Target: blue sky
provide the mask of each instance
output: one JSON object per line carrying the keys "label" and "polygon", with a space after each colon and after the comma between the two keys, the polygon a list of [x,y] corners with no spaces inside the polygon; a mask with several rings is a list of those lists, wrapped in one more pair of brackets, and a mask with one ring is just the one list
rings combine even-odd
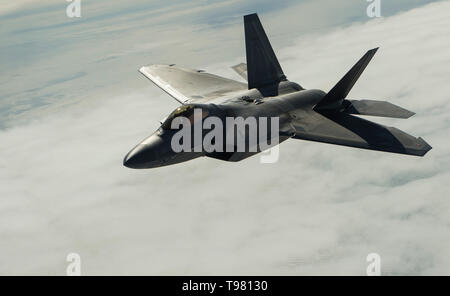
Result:
{"label": "blue sky", "polygon": [[[365,275],[367,253],[376,252],[381,255],[384,275],[448,274],[450,269],[450,208],[449,197],[450,155],[448,151],[450,74],[448,1],[382,1],[382,19],[369,19],[365,13],[368,3],[362,0],[340,1],[323,0],[285,1],[280,7],[268,1],[82,1],[82,18],[70,19],[64,14],[67,2],[60,0],[24,0],[0,4],[0,119],[0,274],[65,274],[67,253],[76,252],[82,256],[82,274],[276,274],[346,274]],[[351,93],[352,98],[385,99],[418,113],[409,120],[371,119],[423,137],[434,147],[425,158],[415,158],[300,141],[285,142],[280,147],[280,162],[262,166],[256,158],[232,164],[204,158],[159,170],[134,171],[123,167],[122,160],[127,151],[158,127],[158,121],[179,105],[140,75],[136,69],[150,63],[176,63],[239,80],[229,66],[245,61],[242,14],[258,12],[288,78],[308,88],[330,89],[366,50],[377,46],[381,48]]]}

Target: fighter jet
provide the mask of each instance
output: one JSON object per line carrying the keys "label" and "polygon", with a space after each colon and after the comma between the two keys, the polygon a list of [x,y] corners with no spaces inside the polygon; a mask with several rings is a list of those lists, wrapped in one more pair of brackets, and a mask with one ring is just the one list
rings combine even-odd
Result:
{"label": "fighter jet", "polygon": [[[238,131],[236,126],[230,127],[224,123],[219,137],[213,141],[225,143],[227,150],[208,151],[203,147],[195,147],[194,140],[190,145],[193,150],[173,151],[173,138],[180,130],[173,123],[180,117],[187,118],[194,126],[201,125],[210,117],[218,118],[224,122],[228,118],[278,118],[278,131],[274,133],[267,133],[270,140],[276,136],[279,144],[288,139],[298,139],[372,150],[416,156],[424,156],[432,147],[421,138],[417,138],[395,128],[382,125],[364,119],[360,116],[375,116],[407,119],[415,113],[385,101],[348,99],[347,96],[379,48],[368,51],[328,93],[317,89],[305,89],[300,85],[288,80],[281,67],[264,30],[257,14],[244,15],[246,55],[246,63],[231,67],[248,82],[244,83],[210,74],[204,71],[184,68],[173,65],[151,65],[142,67],[139,71],[182,105],[161,122],[161,126],[150,136],[142,141],[126,155],[123,163],[126,167],[138,169],[153,168],[180,163],[199,157],[206,157],[235,162],[261,152],[262,149],[250,149],[250,136],[245,126]],[[246,149],[229,150],[228,146],[235,145],[235,137],[226,138],[231,131],[244,136]],[[204,138],[208,134],[208,130],[202,130],[200,136]],[[194,110],[200,110],[200,117],[195,119]]]}

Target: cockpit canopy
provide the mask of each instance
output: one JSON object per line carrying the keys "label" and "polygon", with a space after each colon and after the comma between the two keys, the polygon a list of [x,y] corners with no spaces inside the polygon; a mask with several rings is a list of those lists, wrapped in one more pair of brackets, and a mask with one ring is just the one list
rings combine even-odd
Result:
{"label": "cockpit canopy", "polygon": [[174,119],[178,117],[184,117],[188,119],[192,127],[198,120],[199,119],[194,117],[194,112],[196,109],[201,110],[201,115],[200,120],[202,120],[209,115],[209,111],[207,109],[194,105],[190,104],[186,104],[179,107],[170,114],[161,126],[162,130],[174,130],[171,126]]}

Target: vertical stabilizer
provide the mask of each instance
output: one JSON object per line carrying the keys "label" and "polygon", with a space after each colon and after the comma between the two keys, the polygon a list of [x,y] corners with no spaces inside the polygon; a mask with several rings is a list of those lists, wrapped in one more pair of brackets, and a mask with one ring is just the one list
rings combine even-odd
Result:
{"label": "vertical stabilizer", "polygon": [[260,21],[257,14],[251,14],[244,16],[245,37],[246,47],[247,65],[248,87],[250,89],[263,87],[269,85],[278,83],[287,79],[283,72]]}
{"label": "vertical stabilizer", "polygon": [[376,49],[369,50],[353,67],[330,91],[315,107],[315,110],[334,110],[340,108],[344,100],[347,96],[375,54],[379,48],[374,48]]}

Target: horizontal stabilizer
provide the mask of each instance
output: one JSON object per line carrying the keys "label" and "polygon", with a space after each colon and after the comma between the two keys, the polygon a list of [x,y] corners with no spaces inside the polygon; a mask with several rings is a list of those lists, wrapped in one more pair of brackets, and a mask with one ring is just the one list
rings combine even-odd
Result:
{"label": "horizontal stabilizer", "polygon": [[244,63],[240,63],[240,64],[233,66],[232,67],[233,70],[241,76],[241,77],[247,81],[248,80],[247,75],[247,65]]}
{"label": "horizontal stabilizer", "polygon": [[374,48],[376,49],[369,50],[353,67],[330,91],[315,107],[314,109],[318,111],[321,110],[333,110],[340,109],[343,102],[371,60],[379,48]]}
{"label": "horizontal stabilizer", "polygon": [[416,114],[415,113],[393,104],[385,101],[365,100],[345,100],[343,105],[345,109],[342,112],[349,114],[364,115],[384,117],[397,118],[407,119]]}
{"label": "horizontal stabilizer", "polygon": [[305,118],[298,118],[293,121],[292,125],[295,129],[295,134],[293,138],[359,148],[380,151],[418,156],[424,156],[432,147],[421,138],[417,138],[402,131],[396,128],[384,126],[361,118],[340,112],[329,112],[319,113],[315,112],[309,116],[305,116]]}

